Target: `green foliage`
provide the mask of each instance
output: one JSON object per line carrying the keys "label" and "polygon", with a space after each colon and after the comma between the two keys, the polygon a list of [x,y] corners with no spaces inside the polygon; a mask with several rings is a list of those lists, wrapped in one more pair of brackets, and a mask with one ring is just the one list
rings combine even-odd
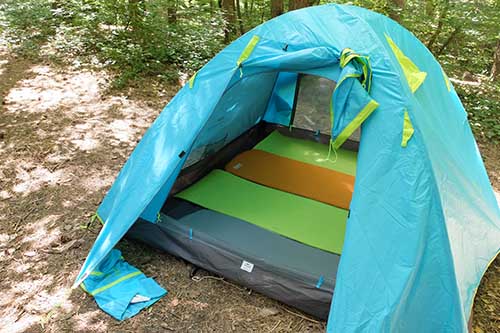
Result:
{"label": "green foliage", "polygon": [[[0,34],[13,47],[26,56],[37,56],[43,43],[45,52],[65,61],[83,65],[106,67],[116,72],[115,86],[120,87],[135,79],[154,76],[166,81],[176,81],[180,73],[192,74],[222,49],[230,31],[240,31],[239,20],[235,24],[239,26],[230,29],[226,14],[219,7],[219,2],[215,0],[4,0],[0,5]],[[491,69],[496,42],[500,37],[500,0],[408,0],[404,1],[386,0],[320,0],[313,3],[348,3],[364,7],[392,17],[414,33],[434,54],[450,77],[461,79],[464,72],[471,72],[475,80],[481,81],[482,85],[455,85],[469,114],[469,118],[476,134],[486,139],[500,141],[499,117],[500,101],[500,83],[488,82],[488,76]],[[247,31],[270,18],[270,0],[239,0],[242,30]],[[289,2],[284,0],[285,11]]]}
{"label": "green foliage", "polygon": [[131,13],[128,1],[94,1],[91,5],[87,4],[88,10],[82,10],[82,0],[71,0],[65,4],[64,13],[71,13],[70,20],[66,20],[58,27],[54,44],[62,53],[88,57],[95,55],[102,64],[119,69],[120,75],[116,82],[119,86],[139,75],[157,75],[167,79],[175,78],[173,68],[189,72],[195,71],[218,52],[223,46],[222,19],[220,15],[211,15],[198,5],[189,6],[178,8],[178,18],[174,25],[168,22],[167,1],[159,1],[143,2],[136,14]]}
{"label": "green foliage", "polygon": [[156,75],[167,80],[175,80],[178,70],[191,73],[201,67],[223,47],[224,31],[224,22],[220,13],[210,13],[209,9],[197,3],[190,5],[181,5],[177,7],[177,19],[175,23],[169,22],[167,9],[170,4],[168,0],[138,1],[137,7],[131,7],[129,0],[71,0],[56,2],[40,0],[30,0],[22,2],[10,0],[5,17],[6,26],[10,29],[9,34],[13,38],[11,42],[22,50],[30,43],[36,45],[39,36],[48,41],[48,45],[62,58],[78,63],[106,66],[116,70],[118,74],[115,84],[122,86],[135,77]]}
{"label": "green foliage", "polygon": [[477,86],[455,85],[455,88],[468,114],[469,121],[476,136],[484,140],[499,143],[500,141],[500,100],[498,93],[500,90],[500,84],[496,83],[488,83]]}
{"label": "green foliage", "polygon": [[46,39],[46,37],[54,32],[54,18],[52,14],[50,2],[43,0],[31,0],[23,1],[7,0],[0,4],[0,30],[2,37],[10,47],[11,45],[19,46],[20,53],[29,57],[36,57],[39,44]]}

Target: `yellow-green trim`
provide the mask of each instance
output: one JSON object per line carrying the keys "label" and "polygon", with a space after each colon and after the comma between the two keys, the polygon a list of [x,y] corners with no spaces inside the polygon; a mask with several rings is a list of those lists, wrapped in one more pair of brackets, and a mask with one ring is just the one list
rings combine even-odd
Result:
{"label": "yellow-green trim", "polygon": [[442,68],[441,67],[442,74],[448,91],[450,92],[451,90],[451,81],[450,83],[449,79]]}
{"label": "yellow-green trim", "polygon": [[340,63],[341,68],[344,68],[350,61],[356,57],[360,56],[359,55],[349,48],[345,48],[342,52],[340,58],[339,65]]}
{"label": "yellow-green trim", "polygon": [[401,146],[403,147],[407,147],[407,144],[409,140],[410,140],[414,133],[414,129],[413,127],[407,111],[405,111],[404,114],[403,130]]}
{"label": "yellow-green trim", "polygon": [[102,276],[104,273],[97,271],[93,271],[88,275],[95,276]]}
{"label": "yellow-green trim", "polygon": [[344,129],[336,138],[333,143],[333,148],[338,149],[351,135],[370,115],[379,105],[375,100],[372,100],[365,105],[365,106],[356,116]]}
{"label": "yellow-green trim", "polygon": [[256,35],[254,35],[244,49],[237,61],[237,66],[239,67],[242,63],[244,61],[249,58],[249,57],[253,51],[259,41],[260,38]]}
{"label": "yellow-green trim", "polygon": [[413,93],[417,90],[424,81],[428,73],[420,71],[418,67],[408,58],[389,36],[385,34],[386,39],[402,69],[410,89]]}
{"label": "yellow-green trim", "polygon": [[364,78],[362,82],[362,86],[369,92],[371,87],[371,80],[372,78],[370,61],[369,56],[364,56],[359,54],[355,52],[350,48],[346,48],[342,50],[339,62],[340,67],[343,68],[352,60],[357,59],[358,62],[362,67],[363,74]]}
{"label": "yellow-green trim", "polygon": [[91,223],[93,223],[96,219],[103,225],[105,224],[103,219],[101,218],[97,212],[91,217],[90,222]]}
{"label": "yellow-green trim", "polygon": [[140,271],[135,271],[120,278],[102,287],[98,288],[90,293],[93,297],[94,296],[118,284],[126,280],[141,274],[143,273]]}
{"label": "yellow-green trim", "polygon": [[100,217],[98,213],[96,211],[95,215],[99,222],[103,225],[105,224],[104,220]]}
{"label": "yellow-green trim", "polygon": [[85,292],[90,294],[90,293],[85,286],[83,282],[79,284],[81,285],[79,286],[83,289],[82,290],[86,291]]}
{"label": "yellow-green trim", "polygon": [[198,73],[198,72],[199,71],[195,72],[191,78],[189,80],[189,88],[192,89],[194,85],[195,79]]}

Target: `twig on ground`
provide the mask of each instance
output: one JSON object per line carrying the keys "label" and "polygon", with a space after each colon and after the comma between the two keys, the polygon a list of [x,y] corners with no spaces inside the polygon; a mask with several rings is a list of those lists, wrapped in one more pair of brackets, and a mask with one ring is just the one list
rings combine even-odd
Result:
{"label": "twig on ground", "polygon": [[303,315],[287,309],[288,308],[282,307],[282,309],[291,314],[308,321],[310,322],[319,324],[321,322],[316,320]]}
{"label": "twig on ground", "polygon": [[[196,282],[199,282],[205,279],[210,279],[220,281],[230,285],[237,289],[241,291],[245,291],[248,289],[246,288],[242,288],[237,285],[226,280],[222,277],[208,276],[198,277],[200,276],[193,276],[191,279]],[[250,295],[251,293],[251,289],[249,293]]]}
{"label": "twig on ground", "polygon": [[281,323],[281,321],[280,319],[277,323],[269,332],[273,332]]}
{"label": "twig on ground", "polygon": [[18,231],[20,227],[20,223],[22,222],[32,214],[37,208],[36,205],[35,207],[31,207],[31,209],[22,217],[17,221],[15,223],[13,227],[14,231],[16,232]]}

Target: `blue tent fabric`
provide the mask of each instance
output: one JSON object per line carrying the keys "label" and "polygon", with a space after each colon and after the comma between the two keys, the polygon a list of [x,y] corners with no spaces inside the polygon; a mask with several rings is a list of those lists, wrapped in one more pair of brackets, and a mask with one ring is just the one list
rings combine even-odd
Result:
{"label": "blue tent fabric", "polygon": [[156,302],[168,292],[160,286],[152,279],[146,277],[143,273],[124,261],[119,250],[113,249],[97,268],[82,284],[82,288],[95,298],[96,302],[101,309],[113,317],[118,320],[124,320],[135,315],[143,309],[150,306]]}
{"label": "blue tent fabric", "polygon": [[[451,84],[447,83],[440,65],[417,38],[389,18],[358,7],[332,4],[312,7],[287,13],[256,27],[229,45],[198,72],[192,83],[184,86],[165,108],[137,146],[98,209],[98,213],[104,225],[77,278],[76,285],[87,278],[140,216],[153,221],[192,148],[217,144],[211,141],[236,135],[264,117],[269,105],[277,101],[262,103],[261,98],[273,99],[275,86],[269,78],[282,73],[312,73],[338,81],[343,70],[339,63],[344,48],[369,58],[372,72],[371,88],[365,93],[380,105],[363,123],[355,185],[328,326],[328,332],[356,332],[363,331],[386,332],[466,331],[476,289],[489,263],[500,251],[500,211],[461,102]],[[405,78],[403,69],[387,40],[387,34],[398,47],[427,77],[414,93]],[[406,147],[401,147],[405,111],[409,115],[415,132]],[[261,78],[270,92],[253,94],[245,88],[245,83],[256,83],[250,77]],[[254,36],[260,38],[250,55],[238,66],[240,55]],[[346,94],[345,115],[356,114],[349,105],[357,101],[350,89]],[[281,117],[271,111],[266,118],[283,124],[289,118],[286,111]],[[215,126],[209,136],[207,124],[214,124],[214,113],[224,125],[219,133]],[[229,113],[217,107],[221,100],[226,100]],[[352,116],[336,124],[344,129]],[[233,96],[224,96],[230,89]]]}
{"label": "blue tent fabric", "polygon": [[290,124],[297,84],[298,74],[296,73],[291,73],[283,72],[279,74],[274,87],[273,95],[269,100],[269,104],[263,119],[268,122],[274,123],[287,126]]}
{"label": "blue tent fabric", "polygon": [[332,97],[332,102],[331,117],[333,121],[331,135],[332,141],[336,142],[337,147],[336,148],[346,140],[338,142],[337,140],[346,127],[353,122],[356,117],[372,102],[375,108],[378,105],[370,96],[366,89],[361,84],[360,79],[363,75],[360,69],[355,67],[350,63],[342,69],[342,71]]}

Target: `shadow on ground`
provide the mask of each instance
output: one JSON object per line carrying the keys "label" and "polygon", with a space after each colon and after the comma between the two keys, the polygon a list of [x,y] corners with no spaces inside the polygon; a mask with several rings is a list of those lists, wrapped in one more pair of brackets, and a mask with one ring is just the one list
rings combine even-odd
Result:
{"label": "shadow on ground", "polygon": [[290,313],[288,309],[276,302],[225,281],[209,277],[196,282],[189,278],[190,267],[185,263],[165,254],[159,253],[139,244],[122,241],[119,246],[127,260],[155,279],[169,290],[169,294],[152,308],[123,323],[118,323],[97,308],[92,298],[79,289],[71,291],[70,287],[99,230],[97,224],[85,229],[87,222],[138,140],[174,91],[162,98],[153,92],[144,90],[136,97],[107,93],[110,79],[103,73],[65,68],[57,68],[7,55],[7,61],[0,62],[0,96],[1,100],[0,127],[0,222],[0,320],[3,332],[118,331],[122,332],[155,331],[269,331],[294,332],[321,331],[325,324]]}

